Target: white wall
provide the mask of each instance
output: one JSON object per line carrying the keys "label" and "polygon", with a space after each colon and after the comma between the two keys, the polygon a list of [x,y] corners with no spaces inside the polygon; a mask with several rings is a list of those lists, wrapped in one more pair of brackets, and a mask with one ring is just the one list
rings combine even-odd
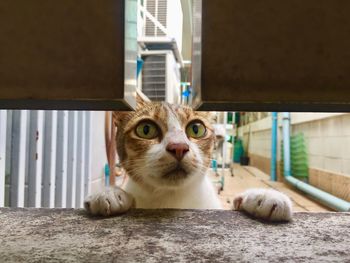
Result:
{"label": "white wall", "polygon": [[168,5],[167,10],[168,8],[167,17],[167,27],[168,33],[170,37],[174,37],[177,43],[180,53],[182,50],[182,45],[183,17],[183,13],[182,9],[181,2],[180,0],[168,0]]}
{"label": "white wall", "polygon": [[262,131],[256,131],[251,133],[250,143],[249,147],[249,151],[255,154],[269,158],[270,158],[271,154],[271,130],[264,130]]}
{"label": "white wall", "polygon": [[335,172],[337,173],[350,174],[350,113],[338,116],[304,123],[292,126],[292,133],[294,134],[299,132],[303,132],[306,139],[307,147],[309,154],[309,167],[318,168]]}
{"label": "white wall", "polygon": [[[350,114],[338,113],[291,113],[291,119],[292,125],[291,134],[303,133],[306,140],[309,157],[309,167],[327,170],[332,172],[350,175]],[[250,128],[251,134],[249,152],[269,159],[271,155],[271,117],[269,117],[250,124]],[[281,127],[282,123],[281,114],[279,114],[278,150],[278,159],[280,159],[280,144],[282,137]],[[247,125],[239,129],[240,136],[244,135],[245,139],[250,129]]]}

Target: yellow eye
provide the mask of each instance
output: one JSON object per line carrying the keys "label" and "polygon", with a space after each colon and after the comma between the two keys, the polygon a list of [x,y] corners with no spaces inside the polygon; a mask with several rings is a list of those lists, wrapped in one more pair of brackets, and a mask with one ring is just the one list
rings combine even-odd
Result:
{"label": "yellow eye", "polygon": [[194,138],[200,138],[204,136],[205,136],[206,132],[206,127],[201,122],[197,121],[191,123],[187,126],[186,131],[187,136]]}
{"label": "yellow eye", "polygon": [[149,121],[144,121],[146,122],[142,122],[136,126],[136,132],[137,136],[138,136],[145,139],[153,139],[158,136],[158,130],[157,126],[153,123]]}

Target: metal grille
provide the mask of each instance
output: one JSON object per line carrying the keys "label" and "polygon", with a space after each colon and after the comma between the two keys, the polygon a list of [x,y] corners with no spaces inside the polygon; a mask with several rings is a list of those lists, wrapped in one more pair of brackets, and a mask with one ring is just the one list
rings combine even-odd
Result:
{"label": "metal grille", "polygon": [[[160,23],[166,28],[167,26],[167,0],[158,0],[157,18]],[[165,36],[165,33],[161,30],[158,27],[156,34],[158,36]]]}
{"label": "metal grille", "polygon": [[[147,0],[146,5],[146,10],[155,18],[165,27],[167,26],[167,0]],[[165,36],[165,33],[161,30],[155,26],[155,25],[150,19],[146,18],[145,28],[145,32],[146,36]]]}
{"label": "metal grille", "polygon": [[[155,35],[155,31],[156,29],[155,25],[150,19],[146,17],[145,30],[146,37],[147,36],[153,36]],[[146,9],[150,14],[156,18],[156,0],[147,0],[146,3]]]}
{"label": "metal grille", "polygon": [[142,81],[142,91],[150,100],[155,101],[166,101],[166,55],[149,55],[147,56],[143,56],[144,64],[143,68]]}

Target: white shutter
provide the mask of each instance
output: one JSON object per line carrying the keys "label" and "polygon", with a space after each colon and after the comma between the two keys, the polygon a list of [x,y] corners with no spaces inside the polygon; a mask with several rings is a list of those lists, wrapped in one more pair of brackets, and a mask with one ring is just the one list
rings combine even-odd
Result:
{"label": "white shutter", "polygon": [[[167,26],[167,0],[147,0],[145,4],[146,10],[156,19],[166,28]],[[157,28],[153,22],[150,19],[146,18],[145,25],[145,36],[151,37],[160,36],[165,36],[165,34],[161,29]]]}

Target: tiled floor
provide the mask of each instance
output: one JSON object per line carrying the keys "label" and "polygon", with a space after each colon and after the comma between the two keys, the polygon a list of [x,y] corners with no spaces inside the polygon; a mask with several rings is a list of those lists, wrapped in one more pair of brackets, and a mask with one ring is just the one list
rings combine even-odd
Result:
{"label": "tiled floor", "polygon": [[[279,191],[284,193],[291,198],[293,205],[293,210],[297,212],[308,211],[313,212],[317,212],[332,211],[329,209],[319,204],[307,197],[302,193],[296,190],[292,187],[286,184],[279,182],[273,182],[269,180],[269,176],[258,169],[254,167],[250,166],[246,166],[234,165],[233,170],[233,176],[231,176],[231,172],[227,168],[225,171],[225,178],[224,189],[219,196],[222,202],[225,209],[231,209],[232,205],[232,201],[234,196],[243,191],[250,188],[272,188]],[[221,168],[218,171],[220,175],[217,178],[214,174],[212,175],[214,182],[220,179],[222,172]]]}

